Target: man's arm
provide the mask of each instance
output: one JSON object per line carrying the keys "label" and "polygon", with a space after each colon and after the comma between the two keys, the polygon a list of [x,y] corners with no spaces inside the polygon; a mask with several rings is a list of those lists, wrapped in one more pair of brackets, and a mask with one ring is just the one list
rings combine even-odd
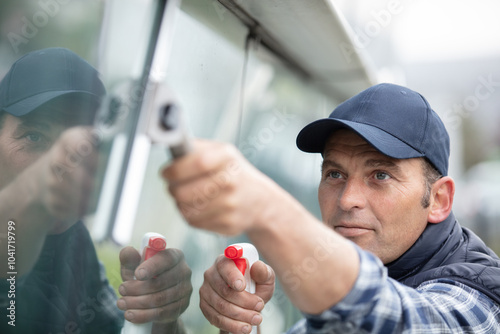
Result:
{"label": "man's arm", "polygon": [[197,141],[194,153],[177,160],[163,171],[163,176],[169,183],[169,189],[188,222],[193,226],[229,235],[246,233],[251,241],[275,271],[291,301],[302,311],[308,313],[319,313],[338,302],[350,291],[357,277],[359,268],[359,257],[353,245],[348,241],[324,225],[314,217],[290,195],[246,161],[234,147],[226,144],[202,141]]}
{"label": "man's arm", "polygon": [[[387,277],[387,270],[378,258],[367,252],[359,250],[361,263],[360,274],[353,288],[344,299],[321,314],[306,314],[306,319],[315,326],[313,333],[357,333],[364,332],[389,334],[410,333],[478,333],[485,332],[497,333],[500,329],[500,306],[483,294],[467,286],[449,279],[442,279],[425,282],[416,289],[404,285]],[[286,333],[290,334],[304,333],[306,329],[306,322],[300,322]]]}

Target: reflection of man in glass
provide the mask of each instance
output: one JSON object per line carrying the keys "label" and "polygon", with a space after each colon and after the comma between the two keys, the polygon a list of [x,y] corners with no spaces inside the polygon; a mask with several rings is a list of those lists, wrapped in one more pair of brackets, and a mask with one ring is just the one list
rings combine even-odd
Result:
{"label": "reflection of man in glass", "polygon": [[[0,276],[10,278],[6,237],[8,225],[15,227],[15,296],[9,296],[10,284],[5,278],[1,280],[0,305],[2,316],[0,332],[33,333],[119,333],[123,322],[124,314],[116,305],[116,297],[108,283],[88,232],[80,219],[86,211],[87,200],[92,189],[97,157],[96,144],[89,127],[105,90],[96,70],[73,52],[62,48],[50,48],[30,53],[17,60],[0,84],[0,227],[2,250],[0,254],[1,271]],[[182,252],[171,249],[158,254],[149,261],[141,265],[143,281],[125,282],[120,289],[124,296],[118,303],[128,319],[134,322],[155,321],[153,332],[179,333],[178,317],[188,305],[191,292],[190,271],[183,258]],[[129,280],[139,263],[139,254],[128,247],[120,255],[123,279]],[[8,306],[15,302],[15,327],[10,324]],[[146,279],[156,276],[154,283]],[[167,296],[174,296],[172,304]]]}

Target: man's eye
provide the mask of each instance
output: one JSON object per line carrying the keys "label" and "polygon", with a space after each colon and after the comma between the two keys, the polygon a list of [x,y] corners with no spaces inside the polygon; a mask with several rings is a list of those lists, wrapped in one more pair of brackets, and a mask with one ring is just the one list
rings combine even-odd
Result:
{"label": "man's eye", "polygon": [[390,178],[390,175],[384,172],[379,172],[375,173],[375,178],[378,180],[386,180]]}
{"label": "man's eye", "polygon": [[25,138],[27,138],[29,141],[37,143],[41,142],[42,140],[43,139],[41,135],[36,133],[30,133],[26,135]]}
{"label": "man's eye", "polygon": [[329,177],[336,179],[338,179],[342,177],[341,173],[340,173],[336,171],[331,171],[333,172],[330,172],[326,175]]}

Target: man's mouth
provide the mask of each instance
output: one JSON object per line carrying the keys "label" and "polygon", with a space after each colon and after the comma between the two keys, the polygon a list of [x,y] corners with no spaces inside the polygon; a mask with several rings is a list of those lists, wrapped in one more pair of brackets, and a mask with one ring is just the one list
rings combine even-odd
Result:
{"label": "man's mouth", "polygon": [[343,236],[347,238],[352,237],[358,237],[371,231],[373,230],[361,227],[353,226],[336,226],[337,227],[334,227],[335,232],[336,232]]}

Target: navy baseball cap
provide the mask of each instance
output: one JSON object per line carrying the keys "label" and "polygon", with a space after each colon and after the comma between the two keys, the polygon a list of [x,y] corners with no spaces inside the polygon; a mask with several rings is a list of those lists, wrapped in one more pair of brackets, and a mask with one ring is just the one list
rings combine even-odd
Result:
{"label": "navy baseball cap", "polygon": [[379,151],[392,158],[401,159],[424,157],[444,176],[448,174],[448,164],[450,149],[450,142],[448,134],[442,121],[423,96],[416,92],[405,87],[386,83],[382,83],[369,88],[342,103],[326,118],[315,121],[307,125],[299,132],[296,142],[299,149],[306,152],[315,153],[323,153],[326,141],[333,132],[341,128],[348,128],[355,132],[362,137]]}
{"label": "navy baseball cap", "polygon": [[91,105],[97,107],[105,93],[105,89],[97,71],[87,61],[68,49],[56,47],[43,49],[31,52],[18,59],[12,66],[0,83],[0,109],[14,116],[19,117],[27,114],[47,103],[63,97],[91,103]]}

